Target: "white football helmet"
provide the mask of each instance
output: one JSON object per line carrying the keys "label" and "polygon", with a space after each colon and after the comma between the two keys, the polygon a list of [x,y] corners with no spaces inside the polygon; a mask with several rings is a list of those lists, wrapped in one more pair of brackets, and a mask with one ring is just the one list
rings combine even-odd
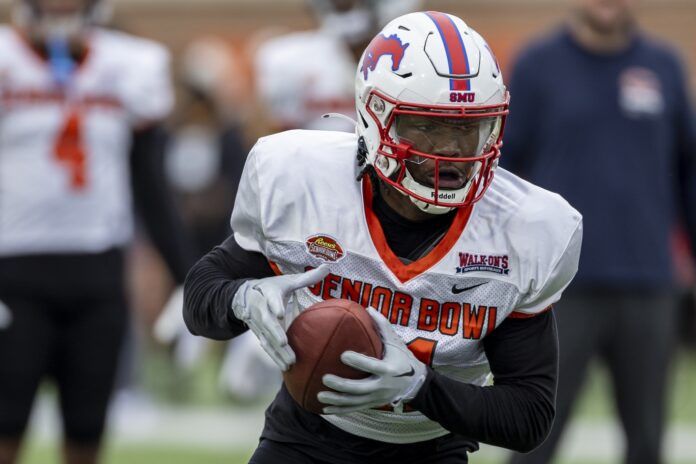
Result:
{"label": "white football helmet", "polygon": [[471,205],[480,199],[491,182],[498,163],[509,99],[496,58],[483,38],[456,16],[438,12],[418,12],[402,16],[388,23],[366,49],[359,63],[356,79],[357,132],[361,140],[362,156],[382,180],[409,197],[421,210],[435,214],[443,214],[455,208]]}
{"label": "white football helmet", "polygon": [[107,0],[75,0],[73,4],[69,2],[52,2],[48,0],[15,0],[12,11],[13,23],[22,29],[34,29],[42,35],[47,37],[64,36],[69,36],[81,33],[88,26],[105,24],[110,20],[112,12],[111,3]]}

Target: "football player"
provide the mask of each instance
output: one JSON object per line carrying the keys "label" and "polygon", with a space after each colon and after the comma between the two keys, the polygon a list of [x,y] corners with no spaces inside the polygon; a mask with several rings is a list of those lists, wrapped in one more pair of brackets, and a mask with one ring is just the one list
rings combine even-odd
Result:
{"label": "football player", "polygon": [[283,371],[296,361],[285,332],[296,311],[330,298],[352,299],[368,309],[381,333],[385,348],[382,360],[345,351],[341,362],[370,374],[366,379],[353,381],[326,374],[322,380],[327,389],[317,396],[325,406],[323,416],[307,412],[293,401],[283,386],[267,411],[264,431],[251,463],[301,462],[362,463],[462,463],[480,442],[526,452],[543,442],[553,421],[558,349],[552,307],[576,273],[582,234],[582,216],[564,200],[497,167],[509,99],[497,61],[483,38],[456,16],[437,12],[418,12],[394,19],[368,44],[357,69],[355,98],[358,117],[356,133],[294,130],[259,139],[248,158],[231,219],[233,235],[195,265],[185,283],[185,320],[193,333],[221,340],[251,331]]}
{"label": "football player", "polygon": [[97,27],[108,15],[108,3],[96,0],[26,0],[15,2],[12,26],[0,26],[0,229],[0,299],[9,314],[0,336],[0,463],[14,462],[40,380],[49,375],[57,384],[64,429],[66,462],[71,463],[96,463],[117,359],[128,317],[124,292],[124,249],[133,234],[132,196],[141,208],[146,225],[177,280],[183,283],[190,255],[163,181],[161,161],[162,133],[159,123],[169,113],[173,99],[169,78],[169,53],[157,43]]}

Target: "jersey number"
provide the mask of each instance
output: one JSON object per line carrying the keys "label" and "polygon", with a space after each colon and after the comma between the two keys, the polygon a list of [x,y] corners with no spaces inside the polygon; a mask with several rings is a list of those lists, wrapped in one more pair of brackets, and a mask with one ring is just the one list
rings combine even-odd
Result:
{"label": "jersey number", "polygon": [[437,341],[420,337],[419,337],[406,344],[407,348],[414,354],[416,358],[428,366],[432,366],[433,359]]}
{"label": "jersey number", "polygon": [[86,155],[82,139],[82,122],[78,111],[72,111],[66,121],[57,138],[54,153],[55,159],[67,169],[70,177],[70,185],[73,190],[80,190],[84,189],[87,183],[86,174]]}

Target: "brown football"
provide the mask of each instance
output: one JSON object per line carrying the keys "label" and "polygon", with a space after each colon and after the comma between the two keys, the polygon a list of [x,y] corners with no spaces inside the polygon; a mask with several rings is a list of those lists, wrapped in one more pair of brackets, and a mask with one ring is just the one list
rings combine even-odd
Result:
{"label": "brown football", "polygon": [[293,322],[287,332],[289,343],[296,355],[296,363],[287,371],[283,375],[285,385],[294,400],[307,410],[320,415],[324,405],[317,400],[317,393],[331,390],[322,384],[322,376],[329,373],[345,378],[354,379],[366,378],[370,375],[341,363],[340,356],[344,351],[353,351],[382,359],[383,346],[379,333],[367,311],[359,304],[350,300],[332,299],[315,304],[303,311]]}

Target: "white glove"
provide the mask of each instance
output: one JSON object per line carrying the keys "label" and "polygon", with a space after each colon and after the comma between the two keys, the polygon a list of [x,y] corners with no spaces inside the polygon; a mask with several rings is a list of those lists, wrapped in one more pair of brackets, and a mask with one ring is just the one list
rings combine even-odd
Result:
{"label": "white glove", "polygon": [[12,314],[9,308],[0,300],[0,330],[9,328],[12,322]]}
{"label": "white glove", "polygon": [[315,269],[301,274],[277,276],[247,281],[236,292],[231,305],[235,317],[245,323],[260,341],[262,347],[282,371],[286,371],[296,360],[295,355],[289,345],[285,331],[291,320],[286,317],[286,310],[287,300],[294,291],[316,284],[324,278],[329,272],[328,266],[323,265]]}
{"label": "white glove", "polygon": [[414,398],[426,379],[427,371],[426,365],[419,361],[393,329],[391,323],[379,312],[372,308],[367,308],[368,312],[378,326],[384,346],[384,354],[383,359],[372,358],[355,352],[347,351],[342,354],[341,359],[344,364],[371,374],[368,378],[360,380],[345,379],[331,374],[324,375],[322,379],[324,385],[337,392],[325,391],[318,393],[317,397],[320,402],[331,405],[323,409],[325,414],[344,414],[390,404],[398,412],[403,412],[403,403]]}
{"label": "white glove", "polygon": [[218,379],[218,386],[221,392],[243,402],[254,402],[276,394],[282,382],[282,378],[277,366],[261,347],[259,341],[253,333],[249,331],[233,339],[228,343],[227,348]]}
{"label": "white glove", "polygon": [[171,343],[183,333],[188,332],[185,325],[182,314],[184,301],[183,285],[174,289],[156,321],[154,325],[153,332],[155,339],[159,342],[165,344]]}
{"label": "white glove", "polygon": [[179,286],[174,289],[156,321],[153,330],[153,334],[156,340],[163,344],[174,344],[174,360],[177,367],[187,370],[191,369],[202,359],[205,354],[208,342],[205,338],[192,335],[187,328],[182,315],[184,302],[184,293],[183,286]]}

